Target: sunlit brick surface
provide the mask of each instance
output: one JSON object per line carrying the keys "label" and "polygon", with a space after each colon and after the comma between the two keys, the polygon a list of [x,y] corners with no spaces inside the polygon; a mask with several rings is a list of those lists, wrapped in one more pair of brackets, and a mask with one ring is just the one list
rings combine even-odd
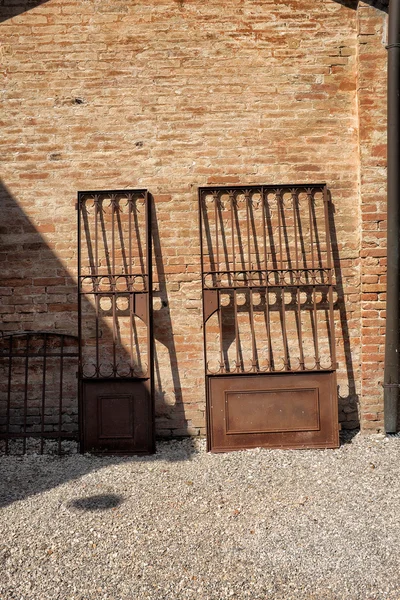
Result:
{"label": "sunlit brick surface", "polygon": [[[205,408],[198,208],[197,191],[198,186],[236,184],[246,185],[327,182],[334,208],[331,236],[337,265],[336,349],[338,358],[339,416],[344,428],[361,427],[375,431],[382,428],[382,369],[384,336],[385,284],[385,13],[360,2],[349,7],[333,0],[210,0],[153,0],[149,2],[50,0],[41,4],[30,2],[12,18],[5,17],[1,25],[3,45],[2,165],[3,181],[1,209],[2,331],[54,330],[77,335],[76,265],[77,237],[76,192],[80,190],[147,188],[154,196],[154,305],[157,436],[205,434]],[[104,336],[109,335],[104,314]],[[92,311],[90,299],[85,309]]]}

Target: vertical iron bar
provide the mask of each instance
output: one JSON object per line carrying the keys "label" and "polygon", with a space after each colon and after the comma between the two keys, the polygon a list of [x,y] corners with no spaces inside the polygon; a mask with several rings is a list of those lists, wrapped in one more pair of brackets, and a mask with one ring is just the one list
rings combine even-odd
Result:
{"label": "vertical iron bar", "polygon": [[128,274],[132,274],[133,271],[132,266],[132,217],[133,203],[133,199],[132,194],[128,194],[128,239],[129,243],[128,254],[129,265]]}
{"label": "vertical iron bar", "polygon": [[250,282],[249,292],[250,312],[250,323],[251,331],[252,353],[252,371],[255,372],[257,371],[257,361],[256,342],[255,331],[254,318],[253,295],[252,282]]}
{"label": "vertical iron bar", "polygon": [[130,376],[134,376],[134,353],[133,349],[134,345],[133,337],[134,317],[134,292],[130,290],[129,297],[129,301],[130,323]]}
{"label": "vertical iron bar", "polygon": [[10,421],[11,396],[12,371],[12,361],[13,341],[13,337],[14,336],[10,335],[9,348],[9,353],[8,376],[7,400],[6,419],[6,433],[5,450],[5,454],[8,455],[9,445]]}
{"label": "vertical iron bar", "polygon": [[77,254],[78,296],[78,369],[79,377],[83,376],[82,375],[82,326],[81,322],[82,302],[82,284],[81,279],[82,275],[81,270],[81,212],[82,208],[81,206],[82,202],[81,195],[78,191],[77,212],[77,231],[78,243]]}
{"label": "vertical iron bar", "polygon": [[[115,280],[113,286],[114,290],[112,294],[112,305],[113,325],[112,329],[113,339],[113,376],[116,377],[117,375],[116,346],[117,344],[117,334],[116,311],[116,300],[117,296],[116,285]],[[116,279],[113,277],[114,280]]]}
{"label": "vertical iron bar", "polygon": [[250,209],[249,205],[250,201],[250,194],[248,190],[245,190],[244,195],[246,203],[246,228],[247,232],[248,254],[248,261],[247,270],[249,271],[249,275],[251,278],[251,274],[250,272],[252,268],[251,257],[251,248],[250,225]]}
{"label": "vertical iron bar", "polygon": [[280,278],[281,301],[281,321],[283,338],[284,358],[284,366],[285,370],[289,370],[289,362],[287,342],[286,321],[285,296],[284,294],[285,284],[284,278],[283,259],[282,230],[282,226],[281,209],[283,213],[283,200],[280,190],[276,196],[277,200],[278,216],[279,243],[280,265],[280,273],[279,280]]}
{"label": "vertical iron bar", "polygon": [[23,446],[23,454],[27,453],[26,452],[26,444],[27,422],[27,413],[28,391],[28,380],[29,358],[29,340],[30,336],[27,332],[26,339],[26,350],[25,367],[24,390],[24,416],[23,429],[24,433]]}
{"label": "vertical iron bar", "polygon": [[307,193],[309,210],[310,232],[311,258],[312,276],[311,274],[312,286],[313,316],[314,330],[314,344],[315,360],[316,368],[320,369],[319,345],[318,338],[318,323],[317,318],[316,295],[316,289],[315,285],[316,281],[315,268],[314,245],[313,227],[314,227],[312,212],[312,207],[313,197],[312,190],[308,188]]}
{"label": "vertical iron bar", "polygon": [[117,291],[116,287],[115,254],[115,220],[116,204],[117,200],[115,194],[111,194],[111,264],[111,275],[113,284],[112,303],[112,316],[113,324],[112,328],[113,342],[113,348],[112,352],[113,358],[113,376],[116,377],[116,326],[117,328],[116,319],[116,301]]}
{"label": "vertical iron bar", "polygon": [[222,373],[225,371],[225,365],[223,355],[223,339],[222,316],[222,309],[220,299],[220,289],[217,289],[216,291],[218,295],[218,314],[219,336],[220,358],[220,367],[219,372]]}
{"label": "vertical iron bar", "polygon": [[328,292],[329,304],[329,318],[330,326],[329,339],[331,355],[331,367],[336,370],[336,351],[334,335],[334,321],[333,298],[333,281],[332,279],[333,269],[331,251],[331,245],[329,221],[329,197],[326,185],[323,189],[324,212],[325,222],[326,249],[327,257],[328,279],[329,290]]}
{"label": "vertical iron bar", "polygon": [[[102,205],[102,201],[99,195],[97,195],[94,197],[98,200],[96,201],[95,222],[95,250],[96,272],[96,283],[94,287],[94,291],[96,292],[95,299],[95,312],[96,324],[95,328],[96,348],[96,376],[100,378],[100,367],[99,344],[99,310],[100,298],[98,294],[99,290],[99,268],[98,243],[98,215],[100,210],[103,210]],[[103,250],[106,251],[106,248]],[[110,280],[111,283],[111,277]]]}
{"label": "vertical iron bar", "polygon": [[78,396],[78,421],[79,449],[81,453],[83,450],[83,412],[82,408],[83,398],[82,381],[83,377],[82,368],[82,302],[81,268],[81,195],[78,191],[77,213],[78,245],[77,253],[78,273],[78,390],[77,388]]}
{"label": "vertical iron bar", "polygon": [[133,195],[129,193],[128,200],[128,242],[129,246],[128,250],[129,262],[129,266],[127,276],[129,295],[130,328],[130,376],[134,376],[134,358],[133,360],[134,352],[133,350],[134,346],[133,336],[134,318],[134,292],[133,290],[134,286],[132,256],[132,222],[133,200]]}
{"label": "vertical iron bar", "polygon": [[[201,273],[202,288],[203,330],[203,347],[205,366],[205,382],[207,382],[208,361],[207,352],[207,330],[205,318],[204,295],[205,284],[204,279],[204,256],[203,254],[204,250],[203,237],[203,211],[205,211],[205,200],[203,209],[203,193],[199,188],[198,195],[199,226],[200,240],[200,251]],[[207,384],[206,389],[207,391]]]}
{"label": "vertical iron bar", "polygon": [[232,190],[229,194],[230,205],[231,215],[231,225],[232,259],[232,266],[233,278],[232,275],[229,278],[230,285],[234,286],[235,280],[236,261],[235,250],[235,242],[234,219],[234,193]]}
{"label": "vertical iron bar", "polygon": [[58,438],[58,454],[61,455],[61,444],[62,422],[63,395],[63,377],[64,345],[64,337],[62,334],[61,338],[60,355],[60,377],[59,400],[59,412],[58,433],[59,437]]}
{"label": "vertical iron bar", "polygon": [[145,268],[147,276],[147,286],[146,284],[147,298],[148,319],[147,328],[147,371],[150,378],[152,371],[153,349],[152,312],[152,290],[153,286],[152,281],[152,249],[151,226],[151,206],[149,200],[148,194],[146,191],[144,198],[146,240],[146,264]]}
{"label": "vertical iron bar", "polygon": [[269,290],[268,271],[267,248],[267,238],[266,234],[267,224],[267,216],[265,204],[267,199],[264,193],[264,187],[261,188],[262,210],[263,232],[264,263],[265,273],[265,317],[267,338],[268,352],[268,370],[271,371],[272,369],[272,347],[270,331],[269,299]]}
{"label": "vertical iron bar", "polygon": [[236,263],[235,240],[235,217],[234,219],[235,201],[234,192],[230,193],[231,217],[232,241],[232,257],[233,279],[233,286],[234,284],[233,293],[234,315],[235,341],[235,349],[236,361],[235,371],[238,372],[240,371],[240,363],[239,340],[238,315],[237,304],[236,276]]}
{"label": "vertical iron bar", "polygon": [[116,196],[115,194],[111,194],[111,232],[112,244],[111,255],[112,253],[111,261],[111,265],[112,275],[115,275],[115,233],[114,228],[115,230],[115,221],[116,201]]}
{"label": "vertical iron bar", "polygon": [[100,301],[100,297],[98,292],[99,288],[99,284],[97,279],[95,287],[95,316],[96,322],[95,333],[96,355],[96,378],[100,377],[100,359],[99,338],[99,321]]}
{"label": "vertical iron bar", "polygon": [[95,201],[94,199],[95,207],[95,263],[94,267],[95,273],[94,273],[96,276],[99,275],[99,263],[98,242],[98,221],[99,205],[100,199],[98,195],[95,195]]}
{"label": "vertical iron bar", "polygon": [[295,249],[295,266],[296,272],[295,279],[297,290],[297,324],[299,341],[300,365],[300,369],[304,371],[304,356],[302,335],[302,331],[301,312],[300,308],[301,302],[300,285],[299,262],[298,239],[298,231],[296,217],[296,204],[299,200],[298,199],[298,195],[294,189],[292,193],[292,198],[294,227]]}
{"label": "vertical iron bar", "polygon": [[112,208],[112,259],[111,263],[112,273],[114,285],[114,292],[112,296],[113,327],[113,375],[116,376],[117,374],[116,347],[117,345],[117,325],[116,302],[118,293],[117,291],[116,268],[115,243],[115,217],[117,209],[117,198],[115,194],[112,194],[111,198]]}
{"label": "vertical iron bar", "polygon": [[155,425],[154,427],[155,413],[154,382],[154,343],[153,320],[153,291],[152,268],[152,220],[151,201],[152,199],[146,190],[144,195],[145,207],[146,248],[147,292],[147,311],[148,315],[147,322],[147,343],[148,347],[147,352],[147,374],[150,380],[149,387],[150,398],[149,409],[151,415],[150,422],[152,430],[152,451],[155,451]]}
{"label": "vertical iron bar", "polygon": [[[218,217],[218,210],[219,198],[218,193],[214,193],[214,209],[215,223],[216,245],[216,284],[218,288],[220,283],[220,279],[219,242]],[[218,289],[217,292],[219,300],[218,305],[218,316],[219,336],[220,358],[220,373],[224,373],[223,346],[222,317],[222,309],[220,299],[220,289]]]}
{"label": "vertical iron bar", "polygon": [[252,365],[251,369],[254,373],[257,369],[256,350],[256,345],[254,321],[253,292],[252,287],[252,283],[253,283],[251,270],[252,270],[251,254],[250,215],[250,209],[251,195],[248,191],[245,192],[246,208],[246,221],[247,231],[248,253],[248,266],[249,276],[248,280],[249,290],[249,314],[251,334],[252,354]]}
{"label": "vertical iron bar", "polygon": [[214,212],[215,224],[216,246],[216,272],[215,276],[216,280],[215,283],[217,286],[220,280],[220,276],[219,271],[220,271],[219,252],[219,242],[218,219],[218,209],[219,197],[217,192],[213,194],[214,200]]}
{"label": "vertical iron bar", "polygon": [[48,338],[46,332],[44,335],[43,360],[43,367],[42,390],[41,415],[42,416],[41,423],[41,433],[40,452],[41,456],[43,454],[44,444],[44,436],[45,408],[46,386],[46,379],[47,357],[47,342]]}

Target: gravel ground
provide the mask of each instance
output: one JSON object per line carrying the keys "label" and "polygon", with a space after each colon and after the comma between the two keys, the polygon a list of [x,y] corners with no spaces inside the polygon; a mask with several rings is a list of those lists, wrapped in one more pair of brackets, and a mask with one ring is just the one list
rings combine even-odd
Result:
{"label": "gravel ground", "polygon": [[0,600],[50,599],[77,600],[247,599],[258,600],[324,599],[400,600],[400,438],[357,436],[337,450],[258,450],[215,455],[207,453],[203,441],[159,442],[157,455],[141,458],[99,458],[80,455],[60,458],[46,456],[4,457],[0,459]]}

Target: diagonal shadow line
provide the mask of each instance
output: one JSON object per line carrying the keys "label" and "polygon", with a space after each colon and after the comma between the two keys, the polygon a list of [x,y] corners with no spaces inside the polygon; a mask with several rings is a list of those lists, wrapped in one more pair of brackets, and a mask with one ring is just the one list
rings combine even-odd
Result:
{"label": "diagonal shadow line", "polygon": [[[182,396],[181,384],[177,362],[177,357],[167,291],[166,284],[166,277],[164,265],[155,202],[154,198],[150,193],[148,196],[150,204],[152,219],[151,229],[152,233],[153,255],[153,261],[155,262],[156,276],[159,288],[157,292],[153,292],[153,298],[158,297],[161,301],[161,306],[159,310],[153,310],[154,336],[154,341],[158,340],[166,348],[168,352],[175,398],[175,412],[182,412],[183,405]],[[159,362],[155,347],[154,351],[155,383],[156,392],[158,391],[159,395],[166,395],[163,390]],[[183,429],[187,429],[186,419]]]}
{"label": "diagonal shadow line", "polygon": [[356,389],[353,363],[350,346],[350,337],[343,285],[340,264],[341,264],[336,227],[334,217],[334,205],[330,197],[328,214],[331,242],[331,249],[332,251],[336,285],[334,286],[337,293],[337,306],[339,313],[342,332],[342,337],[344,345],[345,362],[348,384],[348,393],[347,397],[339,395],[338,390],[338,397],[346,403],[352,400],[358,403],[358,396]]}
{"label": "diagonal shadow line", "polygon": [[8,0],[0,0],[0,23],[8,20],[19,15],[37,7],[48,2],[48,0],[21,0],[17,3],[18,2],[11,2]]}
{"label": "diagonal shadow line", "polygon": [[[48,2],[48,0],[20,0],[20,3],[15,3],[8,0],[0,0],[0,22],[3,22]],[[389,0],[363,0],[366,4],[388,13]],[[335,2],[353,10],[357,10],[359,0],[332,0]]]}
{"label": "diagonal shadow line", "polygon": [[[363,0],[363,3],[367,4],[370,6],[387,13],[388,12],[389,0]],[[359,0],[333,0],[333,1],[350,9],[357,10],[359,4]]]}
{"label": "diagonal shadow line", "polygon": [[[0,285],[7,294],[0,295],[0,306],[6,307],[5,300],[14,297],[8,292],[31,286],[40,285],[33,280],[49,279],[46,289],[50,296],[54,288],[64,287],[74,297],[69,299],[71,310],[67,312],[66,306],[58,312],[50,312],[48,303],[48,312],[30,312],[23,315],[32,319],[21,322],[18,313],[11,316],[12,320],[5,320],[3,314],[0,329],[9,332],[24,330],[33,331],[46,331],[77,336],[77,316],[76,307],[77,287],[76,282],[16,200],[5,184],[0,182],[0,201],[2,209],[2,217],[0,223],[0,259],[1,257]],[[29,456],[21,462],[20,457],[0,456],[0,469],[6,468],[9,478],[0,477],[0,507],[29,496],[37,494],[70,480],[76,480],[88,473],[99,470],[105,466],[125,462],[144,462],[170,459],[159,453],[152,456],[108,457],[88,457],[82,460],[74,456],[66,457],[51,457],[38,460],[33,456]],[[178,450],[171,455],[172,461],[190,460],[190,456],[195,450],[182,452]],[[87,300],[83,299],[89,312],[95,309]],[[175,372],[175,387],[179,389],[179,374]],[[77,365],[72,373],[75,386]],[[65,469],[65,460],[69,461],[70,468]],[[49,459],[53,466],[48,473]],[[74,213],[70,219],[74,223]],[[158,257],[158,261],[162,264],[162,258]]]}

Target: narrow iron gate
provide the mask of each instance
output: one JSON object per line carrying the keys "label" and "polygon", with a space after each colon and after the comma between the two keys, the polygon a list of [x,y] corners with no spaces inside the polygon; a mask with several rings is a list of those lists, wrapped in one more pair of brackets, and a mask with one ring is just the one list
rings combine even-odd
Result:
{"label": "narrow iron gate", "polygon": [[125,190],[119,191],[78,192],[78,281],[79,371],[83,450],[105,454],[150,453],[154,451],[153,366],[153,352],[150,205],[147,190]]}
{"label": "narrow iron gate", "polygon": [[334,277],[329,230],[329,213],[330,199],[326,184],[315,185],[215,187],[199,188],[200,230],[208,433],[209,450],[218,451],[256,447],[336,447],[338,443],[338,427],[334,325]]}
{"label": "narrow iron gate", "polygon": [[78,342],[76,337],[52,332],[39,332],[30,331],[0,335],[0,452],[7,454],[45,453],[62,454],[77,449],[78,435],[77,369],[78,351]]}

